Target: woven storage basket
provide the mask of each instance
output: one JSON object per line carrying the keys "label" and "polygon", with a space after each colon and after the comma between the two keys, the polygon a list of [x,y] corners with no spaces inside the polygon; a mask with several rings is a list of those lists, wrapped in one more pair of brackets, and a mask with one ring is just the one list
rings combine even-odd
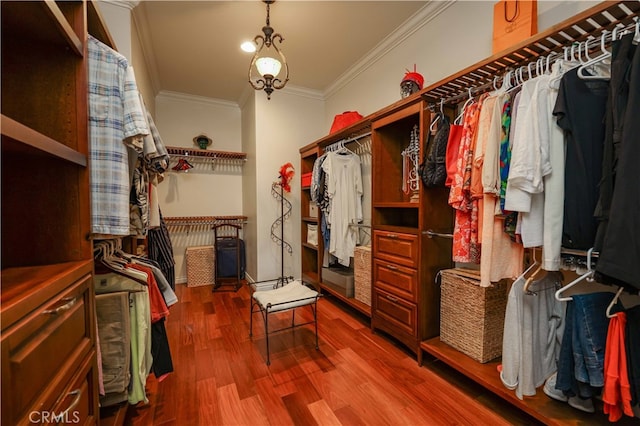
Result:
{"label": "woven storage basket", "polygon": [[215,284],[214,283],[215,251],[213,246],[200,246],[196,247],[189,247],[186,249],[187,277],[187,287],[195,287]]}
{"label": "woven storage basket", "polygon": [[354,285],[355,289],[354,294],[355,299],[371,307],[371,246],[357,246],[354,251],[354,270],[355,280]]}
{"label": "woven storage basket", "polygon": [[473,271],[455,269],[441,270],[441,306],[440,337],[441,341],[464,353],[479,362],[484,363],[501,356],[504,322],[507,299],[506,283],[502,281],[487,288],[479,286],[479,275]]}

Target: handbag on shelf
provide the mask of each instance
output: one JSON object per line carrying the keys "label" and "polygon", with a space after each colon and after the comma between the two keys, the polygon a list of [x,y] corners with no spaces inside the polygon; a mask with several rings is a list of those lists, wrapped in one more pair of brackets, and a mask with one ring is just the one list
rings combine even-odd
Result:
{"label": "handbag on shelf", "polygon": [[537,0],[501,0],[494,5],[493,30],[493,54],[500,52],[528,38],[537,33]]}
{"label": "handbag on shelf", "polygon": [[434,136],[430,131],[424,151],[424,158],[422,163],[419,167],[419,174],[423,184],[426,187],[444,187],[447,178],[446,161],[446,154],[448,138],[449,138],[450,124],[449,118],[445,114],[438,113],[431,123],[430,128],[436,125],[438,126]]}

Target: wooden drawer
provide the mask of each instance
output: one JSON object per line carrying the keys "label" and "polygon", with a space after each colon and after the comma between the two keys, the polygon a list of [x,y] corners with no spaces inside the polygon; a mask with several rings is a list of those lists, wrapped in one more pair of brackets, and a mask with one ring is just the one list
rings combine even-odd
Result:
{"label": "wooden drawer", "polygon": [[43,305],[26,316],[3,334],[1,338],[2,372],[2,424],[18,424],[20,419],[27,420],[30,411],[42,408],[45,401],[52,396],[46,393],[60,392],[62,384],[66,383],[77,369],[79,364],[93,349],[93,332],[91,290],[92,281],[90,275],[86,275]]}
{"label": "wooden drawer", "polygon": [[[92,352],[85,360],[80,368],[72,379],[59,395],[51,410],[47,410],[45,415],[49,415],[49,424],[67,424],[92,425],[96,424],[99,416],[98,408],[96,403],[97,399],[97,392],[98,388],[96,384],[97,374],[96,370],[95,353]],[[43,418],[43,424],[47,420]]]}
{"label": "wooden drawer", "polygon": [[418,274],[416,269],[409,268],[391,263],[383,260],[374,259],[374,274],[375,280],[374,284],[376,287],[413,302],[418,302]]}
{"label": "wooden drawer", "polygon": [[374,309],[374,315],[380,319],[388,322],[391,327],[398,329],[412,336],[417,336],[417,305],[380,290],[374,289],[373,305]]}
{"label": "wooden drawer", "polygon": [[373,257],[385,260],[402,265],[410,267],[417,268],[419,256],[419,247],[417,235],[374,230],[374,240],[373,244],[374,250]]}

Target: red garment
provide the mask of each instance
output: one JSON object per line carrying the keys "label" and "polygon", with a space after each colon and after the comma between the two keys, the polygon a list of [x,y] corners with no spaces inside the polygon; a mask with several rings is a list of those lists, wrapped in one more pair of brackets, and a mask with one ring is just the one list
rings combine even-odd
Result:
{"label": "red garment", "polygon": [[455,215],[454,236],[452,248],[452,258],[455,262],[474,263],[480,263],[480,245],[478,239],[478,200],[471,197],[471,174],[475,141],[475,135],[477,128],[482,99],[467,106],[464,112],[462,135],[457,157],[456,173],[453,178],[448,201],[450,206],[456,210]]}
{"label": "red garment", "polygon": [[625,345],[625,338],[626,316],[625,312],[618,312],[614,317],[610,319],[605,350],[604,369],[605,376],[602,396],[604,413],[609,415],[609,422],[615,422],[621,419],[623,413],[633,418],[634,413],[631,407],[631,400],[632,400],[628,375],[627,363]]}
{"label": "red garment", "polygon": [[447,144],[446,155],[445,161],[446,161],[447,178],[445,184],[448,188],[452,185],[454,177],[457,172],[457,162],[460,143],[462,135],[463,126],[461,125],[451,124],[449,136]]}
{"label": "red garment", "polygon": [[146,273],[148,277],[147,281],[149,293],[151,316],[151,322],[154,323],[163,318],[166,318],[169,314],[169,310],[167,306],[153,274],[153,271],[149,268],[139,264],[132,263],[127,265],[128,268],[132,268]]}

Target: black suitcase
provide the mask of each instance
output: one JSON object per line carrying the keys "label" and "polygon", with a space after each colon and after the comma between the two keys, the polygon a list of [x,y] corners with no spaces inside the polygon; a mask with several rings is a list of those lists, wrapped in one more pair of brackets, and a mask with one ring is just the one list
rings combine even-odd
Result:
{"label": "black suitcase", "polygon": [[[221,278],[236,278],[238,273],[237,266],[237,261],[240,260],[240,276],[237,278],[244,279],[246,264],[244,240],[233,237],[226,237],[224,238],[218,238],[216,245],[216,277]],[[238,254],[237,247],[238,242],[240,246]]]}

